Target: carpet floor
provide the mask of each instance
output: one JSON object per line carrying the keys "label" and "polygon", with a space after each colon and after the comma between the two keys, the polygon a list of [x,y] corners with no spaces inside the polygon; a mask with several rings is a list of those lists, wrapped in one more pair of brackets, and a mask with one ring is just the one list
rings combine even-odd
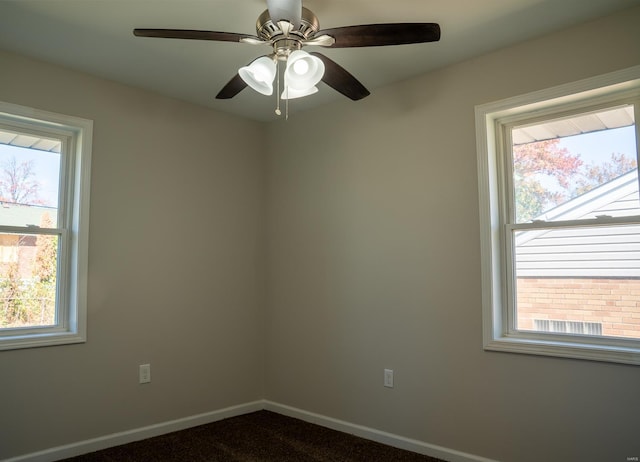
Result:
{"label": "carpet floor", "polygon": [[268,411],[260,411],[208,424],[68,459],[64,462],[343,462],[445,462],[438,459],[395,448]]}

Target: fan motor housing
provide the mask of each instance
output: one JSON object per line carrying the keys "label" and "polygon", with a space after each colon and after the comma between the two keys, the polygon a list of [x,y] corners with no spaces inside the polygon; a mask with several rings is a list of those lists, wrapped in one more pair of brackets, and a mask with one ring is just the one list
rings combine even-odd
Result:
{"label": "fan motor housing", "polygon": [[307,8],[303,7],[300,25],[291,29],[287,37],[285,37],[285,34],[280,28],[271,18],[267,9],[259,17],[256,24],[256,28],[257,36],[262,39],[273,43],[282,38],[286,38],[290,40],[299,41],[310,40],[318,31],[320,26],[317,16]]}

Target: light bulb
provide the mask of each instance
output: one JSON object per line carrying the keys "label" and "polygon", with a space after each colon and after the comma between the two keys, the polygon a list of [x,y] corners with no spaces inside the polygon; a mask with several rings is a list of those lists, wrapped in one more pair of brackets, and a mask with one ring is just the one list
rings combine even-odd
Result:
{"label": "light bulb", "polygon": [[304,59],[300,59],[296,61],[295,61],[293,65],[293,69],[295,73],[299,75],[303,75],[307,73],[309,70],[309,66],[308,62]]}

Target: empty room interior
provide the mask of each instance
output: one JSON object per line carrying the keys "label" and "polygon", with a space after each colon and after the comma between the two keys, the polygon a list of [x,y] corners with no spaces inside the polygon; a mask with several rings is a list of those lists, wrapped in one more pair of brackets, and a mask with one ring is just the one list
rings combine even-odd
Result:
{"label": "empty room interior", "polygon": [[[256,0],[237,7],[252,14],[238,19],[234,2],[185,2],[194,7],[161,23],[137,15],[146,3],[137,1],[129,22],[103,12],[127,8],[122,1],[102,2],[98,14],[124,23],[120,37],[77,23],[94,2],[59,0],[61,11],[37,0],[0,1],[0,113],[58,114],[90,122],[90,189],[86,191],[86,263],[68,273],[86,286],[82,339],[68,343],[3,347],[0,351],[0,461],[50,461],[262,409],[266,409],[450,461],[636,461],[640,455],[640,339],[610,337],[605,333],[575,335],[565,350],[544,322],[498,332],[501,318],[487,297],[513,285],[495,275],[487,260],[505,247],[492,247],[492,199],[483,202],[482,186],[494,177],[482,174],[482,160],[483,114],[498,114],[511,127],[506,101],[523,106],[546,91],[555,102],[571,88],[582,96],[594,85],[616,87],[640,114],[640,1],[628,1],[572,19],[570,8],[581,9],[582,1],[522,1],[531,11],[501,1],[512,33],[536,18],[541,6],[558,9],[561,27],[540,27],[521,39],[491,45],[451,62],[441,58],[450,36],[474,45],[474,35],[458,33],[437,2],[402,1],[392,8],[382,2],[305,2],[327,27],[381,22],[434,21],[443,29],[439,42],[394,47],[377,61],[375,48],[321,51],[368,85],[371,95],[353,102],[322,82],[316,95],[279,102],[282,115],[275,116],[276,99],[245,89],[235,99],[215,100],[215,94],[239,68],[261,53],[249,45],[133,37],[133,27],[209,28],[250,33],[266,2]],[[199,104],[194,96],[202,74],[190,74],[190,59],[195,52],[220,60],[222,81],[205,82],[209,98]],[[384,81],[385,68],[408,61],[403,79]],[[198,18],[204,3],[234,19]],[[128,68],[138,81],[120,81],[111,66]],[[84,45],[59,32],[64,28],[91,36]],[[417,73],[411,63],[431,59],[444,63]],[[477,15],[486,30],[504,28],[506,23]],[[80,50],[93,58],[91,70],[70,57]],[[140,365],[150,365],[150,381],[141,384]],[[163,83],[181,86],[182,94],[165,93]],[[518,233],[530,230],[520,223],[504,225]],[[161,63],[164,51],[173,53],[171,63]],[[0,233],[18,232],[2,221]],[[1,253],[0,269],[12,258]],[[115,44],[132,52],[119,56]],[[466,2],[454,1],[461,15]],[[37,35],[19,33],[37,27]],[[385,384],[385,369],[394,381]],[[10,339],[12,330],[0,325]]]}

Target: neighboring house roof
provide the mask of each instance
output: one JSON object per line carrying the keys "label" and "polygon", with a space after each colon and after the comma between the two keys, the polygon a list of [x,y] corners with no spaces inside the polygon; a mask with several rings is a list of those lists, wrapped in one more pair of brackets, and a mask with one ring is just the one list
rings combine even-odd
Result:
{"label": "neighboring house roof", "polygon": [[[518,233],[515,241],[517,277],[640,277],[640,225],[625,225],[605,228],[596,226],[567,228],[554,230],[533,230]],[[614,216],[640,215],[640,206],[638,190],[638,170],[636,169],[571,200],[539,216],[534,220],[553,221],[564,221],[596,218],[603,215]]]}
{"label": "neighboring house roof", "polygon": [[536,123],[529,125],[515,128],[512,132],[512,138],[514,145],[559,138],[634,125],[635,121],[634,110],[633,104],[616,108],[593,113],[583,114],[542,123]]}
{"label": "neighboring house roof", "polygon": [[27,205],[4,202],[0,202],[0,223],[5,226],[41,226],[42,218],[45,213],[48,213],[52,220],[56,220],[57,209],[52,207]]}
{"label": "neighboring house roof", "polygon": [[61,142],[58,140],[52,140],[28,135],[20,134],[11,131],[0,130],[0,144],[4,144],[14,146],[51,152],[60,153],[61,151]]}

